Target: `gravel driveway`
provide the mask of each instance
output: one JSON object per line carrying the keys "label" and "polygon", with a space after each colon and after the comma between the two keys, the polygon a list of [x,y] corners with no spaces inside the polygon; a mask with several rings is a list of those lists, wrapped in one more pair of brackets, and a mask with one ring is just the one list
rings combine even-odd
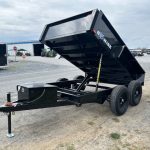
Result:
{"label": "gravel driveway", "polygon": [[[12,127],[15,137],[11,139],[6,138],[7,128],[7,120],[6,115],[0,114],[0,150],[39,150],[110,150],[149,150],[150,148],[150,77],[150,56],[146,55],[146,56],[137,58],[146,71],[147,72],[145,81],[145,85],[143,88],[143,95],[141,103],[136,107],[130,107],[125,115],[118,117],[114,116],[111,112],[107,102],[102,105],[96,104],[86,104],[81,107],[70,106],[33,110],[20,112],[16,112],[16,115],[12,116]],[[17,84],[28,82],[49,82],[54,81],[63,76],[72,79],[76,75],[83,73],[63,59],[58,60],[49,58],[29,57],[27,59],[17,58],[20,62],[11,62],[7,70],[0,70],[0,103],[2,104],[6,98],[6,92],[10,91],[15,92]],[[14,92],[12,97],[16,98],[16,94]]]}

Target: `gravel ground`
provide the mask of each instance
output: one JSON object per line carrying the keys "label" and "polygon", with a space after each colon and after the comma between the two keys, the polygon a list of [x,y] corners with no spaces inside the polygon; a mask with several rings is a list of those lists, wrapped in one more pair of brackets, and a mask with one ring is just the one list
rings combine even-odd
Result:
{"label": "gravel ground", "polygon": [[[112,114],[110,110],[107,102],[102,105],[94,104],[86,104],[81,107],[69,106],[34,110],[18,112],[13,117],[12,125],[15,137],[11,139],[6,138],[7,128],[7,120],[6,115],[0,114],[0,150],[34,150],[32,149],[41,150],[86,150],[114,150],[118,149],[129,150],[150,150],[150,108],[150,91],[149,93],[150,85],[150,56],[146,55],[146,56],[137,58],[140,63],[147,72],[145,81],[145,85],[143,88],[143,95],[141,103],[135,107],[130,107],[125,115],[117,117]],[[10,64],[7,70],[0,70],[0,103],[2,104],[6,98],[6,92],[10,91],[15,92],[16,85],[27,82],[51,82],[63,76],[72,79],[76,75],[83,73],[63,59],[58,60],[45,58],[34,57],[29,57],[24,60],[17,58],[18,62],[14,62]],[[112,134],[116,136],[113,139],[111,136]],[[13,93],[15,99],[16,95],[17,94]]]}

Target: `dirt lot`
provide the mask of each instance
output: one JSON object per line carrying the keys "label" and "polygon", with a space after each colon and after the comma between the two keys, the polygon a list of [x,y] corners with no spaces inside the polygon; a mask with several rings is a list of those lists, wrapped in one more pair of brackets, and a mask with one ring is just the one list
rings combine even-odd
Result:
{"label": "dirt lot", "polygon": [[[12,116],[13,120],[12,124],[15,137],[10,139],[6,138],[7,128],[7,120],[6,115],[0,114],[0,150],[34,150],[32,149],[41,150],[120,150],[149,150],[150,148],[150,78],[150,56],[139,57],[138,60],[147,72],[145,81],[145,85],[143,88],[143,95],[141,103],[135,107],[130,107],[125,115],[117,117],[112,114],[110,110],[107,102],[102,105],[96,104],[86,104],[81,107],[69,106],[54,108],[43,109],[20,112],[16,112],[16,115]],[[11,91],[15,92],[15,85],[26,82],[49,82],[54,81],[58,78],[63,76],[70,79],[77,74],[81,74],[83,73],[63,60],[53,60],[34,58],[29,58],[26,60],[20,60],[20,62],[15,63],[11,63],[7,70],[0,70],[0,103],[4,103],[6,92]],[[15,99],[16,95],[14,92],[13,96]]]}

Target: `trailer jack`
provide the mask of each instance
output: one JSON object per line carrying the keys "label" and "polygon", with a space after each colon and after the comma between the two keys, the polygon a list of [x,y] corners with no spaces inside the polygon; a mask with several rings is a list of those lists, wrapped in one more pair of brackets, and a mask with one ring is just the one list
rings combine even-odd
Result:
{"label": "trailer jack", "polygon": [[[8,130],[7,137],[10,138],[14,137],[14,134],[12,132],[11,123],[12,125],[11,120],[11,112],[10,110],[7,114],[8,118]],[[11,93],[9,93],[11,92],[7,93],[7,103],[11,103]]]}

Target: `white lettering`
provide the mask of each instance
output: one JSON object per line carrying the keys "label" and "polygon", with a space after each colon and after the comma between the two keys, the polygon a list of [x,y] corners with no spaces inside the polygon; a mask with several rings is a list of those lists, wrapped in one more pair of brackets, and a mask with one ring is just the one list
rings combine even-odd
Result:
{"label": "white lettering", "polygon": [[108,46],[110,50],[112,47],[110,43],[106,40],[102,32],[98,31],[97,30],[97,34],[102,41],[103,39],[103,41],[107,46],[107,48]]}

